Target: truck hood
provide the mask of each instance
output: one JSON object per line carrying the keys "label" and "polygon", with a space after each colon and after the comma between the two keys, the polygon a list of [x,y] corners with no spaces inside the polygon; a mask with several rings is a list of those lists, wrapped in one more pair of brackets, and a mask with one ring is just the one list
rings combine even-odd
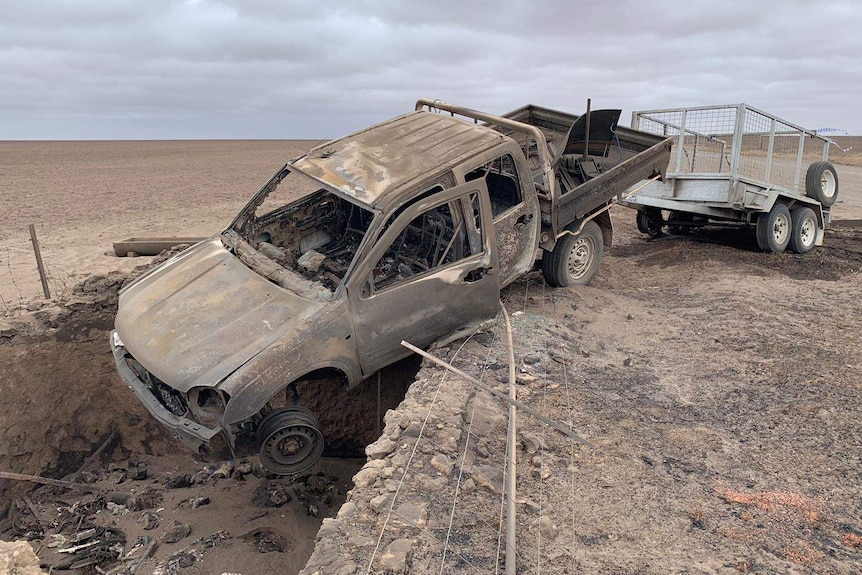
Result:
{"label": "truck hood", "polygon": [[177,390],[184,392],[195,386],[215,386],[247,361],[276,341],[303,337],[331,303],[305,299],[270,282],[247,267],[223,246],[218,236],[192,248],[121,291],[115,325],[119,336],[129,353],[156,377]]}

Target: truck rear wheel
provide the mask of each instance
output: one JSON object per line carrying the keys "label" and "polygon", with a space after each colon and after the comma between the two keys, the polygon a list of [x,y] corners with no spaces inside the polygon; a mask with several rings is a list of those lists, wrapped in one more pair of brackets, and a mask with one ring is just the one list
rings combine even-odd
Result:
{"label": "truck rear wheel", "polygon": [[809,252],[814,247],[818,232],[818,222],[814,211],[809,207],[801,206],[794,209],[791,213],[792,227],[789,244],[789,249],[793,252],[799,254],[804,254]]}
{"label": "truck rear wheel", "polygon": [[761,214],[757,221],[756,228],[756,232],[757,242],[760,249],[765,252],[778,253],[783,252],[787,247],[790,241],[791,235],[791,215],[787,206],[781,203],[775,203],[771,210],[767,213]]}
{"label": "truck rear wheel", "polygon": [[[588,285],[597,272],[603,255],[603,239],[601,229],[594,221],[588,221],[578,235],[566,234],[557,242],[553,251],[549,253],[545,253],[542,259],[542,269],[545,280],[551,287],[563,287],[573,285]],[[578,226],[573,224],[566,228],[571,231],[576,230]]]}
{"label": "truck rear wheel", "polygon": [[806,174],[806,195],[820,202],[823,207],[829,207],[833,205],[836,200],[839,186],[837,173],[833,165],[830,162],[822,161],[813,163],[809,167]]}

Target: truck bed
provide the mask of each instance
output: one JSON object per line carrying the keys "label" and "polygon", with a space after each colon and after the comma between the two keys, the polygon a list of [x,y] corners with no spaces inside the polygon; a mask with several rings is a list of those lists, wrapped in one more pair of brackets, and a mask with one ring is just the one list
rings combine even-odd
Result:
{"label": "truck bed", "polygon": [[[557,186],[550,194],[548,190],[539,191],[543,225],[550,227],[555,237],[568,225],[584,218],[619,199],[621,193],[640,181],[664,173],[669,161],[672,139],[622,126],[617,126],[610,141],[595,141],[590,144],[587,159],[581,154],[566,153],[567,135],[579,116],[536,106],[528,105],[510,112],[503,117],[539,128],[545,136],[548,147],[558,160],[554,167]],[[538,154],[531,150],[529,139],[522,133],[514,132],[501,128],[506,133],[523,144],[536,182],[541,181],[541,163]],[[597,170],[587,179],[577,167],[584,158]]]}

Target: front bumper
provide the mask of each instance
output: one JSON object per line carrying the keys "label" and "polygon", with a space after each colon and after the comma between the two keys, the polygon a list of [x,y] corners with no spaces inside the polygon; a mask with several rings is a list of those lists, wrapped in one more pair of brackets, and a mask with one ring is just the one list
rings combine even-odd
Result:
{"label": "front bumper", "polygon": [[202,445],[210,440],[222,430],[219,428],[210,428],[202,425],[186,417],[177,416],[164,407],[127,363],[125,355],[125,348],[118,344],[119,338],[116,331],[112,331],[110,337],[111,346],[118,372],[128,386],[151,414],[173,434],[198,453]]}

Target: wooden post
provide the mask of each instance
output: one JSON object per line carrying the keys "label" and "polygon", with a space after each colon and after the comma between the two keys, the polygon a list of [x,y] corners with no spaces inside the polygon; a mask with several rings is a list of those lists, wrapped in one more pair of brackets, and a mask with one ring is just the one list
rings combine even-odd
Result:
{"label": "wooden post", "polygon": [[45,299],[51,299],[49,288],[37,238],[34,224],[30,224],[29,227],[30,236],[34,251],[41,282]]}

